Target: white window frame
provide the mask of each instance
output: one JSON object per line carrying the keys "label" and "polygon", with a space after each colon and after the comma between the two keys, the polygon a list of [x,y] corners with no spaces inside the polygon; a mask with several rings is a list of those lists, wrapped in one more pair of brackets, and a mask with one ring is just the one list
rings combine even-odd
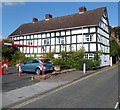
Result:
{"label": "white window frame", "polygon": [[65,44],[65,40],[64,37],[58,37],[58,44]]}
{"label": "white window frame", "polygon": [[89,34],[85,35],[85,40],[86,42],[90,42],[93,41],[93,35],[95,34]]}

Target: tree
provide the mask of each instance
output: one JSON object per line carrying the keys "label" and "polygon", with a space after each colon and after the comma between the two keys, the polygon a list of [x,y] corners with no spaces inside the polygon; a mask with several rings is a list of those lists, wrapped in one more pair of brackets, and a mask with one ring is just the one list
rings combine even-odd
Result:
{"label": "tree", "polygon": [[115,61],[117,61],[120,54],[120,47],[114,38],[110,40],[110,55],[111,55],[113,60],[113,64],[117,62]]}
{"label": "tree", "polygon": [[114,38],[110,40],[110,55],[113,56],[118,56],[120,52],[120,47],[117,42],[116,42]]}
{"label": "tree", "polygon": [[2,47],[2,59],[4,60],[8,59],[8,61],[11,61],[12,60],[12,56],[16,51],[20,51],[19,50],[17,47],[13,46],[10,46],[4,45]]}

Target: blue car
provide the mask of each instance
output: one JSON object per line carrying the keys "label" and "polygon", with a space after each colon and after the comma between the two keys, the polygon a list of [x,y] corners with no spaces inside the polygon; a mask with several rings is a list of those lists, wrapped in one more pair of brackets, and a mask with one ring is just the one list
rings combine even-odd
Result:
{"label": "blue car", "polygon": [[[34,72],[38,75],[40,75],[42,72],[42,59],[35,58],[33,59],[28,60],[22,64],[21,65],[22,72]],[[54,69],[54,64],[49,60],[51,59],[44,59],[44,71],[53,71]]]}

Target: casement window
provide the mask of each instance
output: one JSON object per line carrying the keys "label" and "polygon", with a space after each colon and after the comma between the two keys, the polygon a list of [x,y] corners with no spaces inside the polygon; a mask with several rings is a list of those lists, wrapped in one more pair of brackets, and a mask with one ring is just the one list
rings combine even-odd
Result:
{"label": "casement window", "polygon": [[28,45],[32,45],[34,44],[30,41],[29,40]]}
{"label": "casement window", "polygon": [[94,58],[94,54],[90,53],[89,54],[85,54],[84,58],[87,59],[93,59]]}
{"label": "casement window", "polygon": [[43,42],[44,45],[49,45],[50,43],[50,39],[44,39]]}
{"label": "casement window", "polygon": [[91,35],[85,35],[85,41],[88,42],[92,41],[93,39],[93,34],[89,34]]}
{"label": "casement window", "polygon": [[59,36],[58,40],[58,44],[64,44],[64,40],[65,42],[64,37],[62,37],[60,38]]}

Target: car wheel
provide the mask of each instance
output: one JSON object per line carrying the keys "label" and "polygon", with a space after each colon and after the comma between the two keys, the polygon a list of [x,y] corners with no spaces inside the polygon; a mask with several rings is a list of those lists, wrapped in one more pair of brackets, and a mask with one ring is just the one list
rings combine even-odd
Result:
{"label": "car wheel", "polygon": [[37,75],[40,75],[41,73],[41,71],[38,67],[35,72],[36,72]]}

